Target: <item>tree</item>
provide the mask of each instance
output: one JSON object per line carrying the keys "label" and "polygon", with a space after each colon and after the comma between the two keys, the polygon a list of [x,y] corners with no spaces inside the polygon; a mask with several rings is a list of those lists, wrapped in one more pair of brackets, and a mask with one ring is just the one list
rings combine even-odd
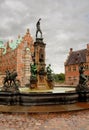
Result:
{"label": "tree", "polygon": [[63,73],[59,73],[61,74],[53,74],[54,81],[57,82],[64,82],[65,78],[65,74]]}

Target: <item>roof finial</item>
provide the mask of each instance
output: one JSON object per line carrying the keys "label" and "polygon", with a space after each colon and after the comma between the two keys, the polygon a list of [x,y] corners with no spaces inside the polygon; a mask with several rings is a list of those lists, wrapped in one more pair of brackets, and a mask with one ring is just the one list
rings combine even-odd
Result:
{"label": "roof finial", "polygon": [[13,40],[9,41],[12,43],[13,43]]}
{"label": "roof finial", "polygon": [[29,34],[29,28],[27,28],[27,34]]}
{"label": "roof finial", "polygon": [[11,47],[9,45],[9,39],[7,42],[7,48]]}
{"label": "roof finial", "polygon": [[18,36],[18,39],[20,39],[20,33]]}

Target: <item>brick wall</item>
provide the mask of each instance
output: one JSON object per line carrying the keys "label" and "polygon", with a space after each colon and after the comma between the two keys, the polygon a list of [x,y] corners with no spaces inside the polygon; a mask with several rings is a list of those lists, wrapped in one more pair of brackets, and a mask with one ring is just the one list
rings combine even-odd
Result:
{"label": "brick wall", "polygon": [[5,76],[5,72],[8,68],[11,72],[12,71],[15,69],[17,71],[18,75],[17,79],[18,78],[20,81],[22,86],[24,86],[27,82],[28,84],[28,80],[26,79],[30,79],[30,64],[32,61],[31,55],[34,53],[33,40],[30,34],[28,28],[27,31],[23,38],[21,42],[17,47],[16,49],[12,50],[9,45],[9,43],[7,43],[6,52],[6,53],[1,56],[0,57],[0,74],[1,74],[0,78],[0,82],[2,82],[2,78],[4,74]]}
{"label": "brick wall", "polygon": [[[74,49],[70,48],[69,56],[68,56],[66,61],[65,64],[65,83],[71,85],[77,85],[79,82],[79,66],[80,62],[83,62],[85,70],[84,74],[88,77],[89,77],[89,45],[88,43],[86,49],[80,50],[74,52],[76,54],[72,56],[74,57],[71,57],[71,61],[69,64],[68,61],[69,59],[71,54],[73,53],[73,50]],[[76,62],[76,58],[78,60],[78,56],[80,56],[80,57],[79,61]],[[75,58],[75,62],[73,62],[74,60]],[[83,53],[79,53],[82,52],[83,51]]]}

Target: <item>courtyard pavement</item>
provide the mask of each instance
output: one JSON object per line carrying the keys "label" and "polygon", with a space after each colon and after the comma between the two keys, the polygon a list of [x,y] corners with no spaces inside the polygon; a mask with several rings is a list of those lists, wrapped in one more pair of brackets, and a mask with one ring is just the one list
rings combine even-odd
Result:
{"label": "courtyard pavement", "polygon": [[82,111],[71,112],[59,113],[34,113],[36,114],[32,113],[28,114],[29,113],[0,113],[0,130],[89,130],[89,110],[86,110]]}
{"label": "courtyard pavement", "polygon": [[[29,107],[23,106],[12,106],[0,105],[0,130],[89,130],[89,103],[85,103],[81,102],[83,103],[77,103],[69,105],[59,105],[41,106],[27,106]],[[56,93],[56,90],[55,91]]]}

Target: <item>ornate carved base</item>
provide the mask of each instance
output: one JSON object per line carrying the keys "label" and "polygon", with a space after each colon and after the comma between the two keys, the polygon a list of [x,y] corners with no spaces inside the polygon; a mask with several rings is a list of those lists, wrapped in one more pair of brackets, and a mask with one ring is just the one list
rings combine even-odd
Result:
{"label": "ornate carved base", "polygon": [[54,85],[52,80],[47,80],[47,83],[50,89],[54,89],[53,88]]}
{"label": "ornate carved base", "polygon": [[30,88],[33,89],[37,89],[37,79],[35,79],[31,78],[30,81]]}
{"label": "ornate carved base", "polygon": [[46,75],[37,75],[37,78],[35,78],[31,77],[30,80],[30,88],[33,89],[42,89],[46,90],[49,89],[53,89],[54,83],[53,85],[53,80],[50,78],[49,80]]}
{"label": "ornate carved base", "polygon": [[2,89],[2,91],[6,91],[9,92],[7,91],[12,92],[19,92],[19,90],[18,86],[14,85],[9,86],[5,85],[4,85]]}
{"label": "ornate carved base", "polygon": [[49,89],[53,89],[53,85],[54,87],[53,82],[51,79],[48,80],[46,75],[38,75],[38,79],[37,88],[40,89],[45,89],[43,90]]}
{"label": "ornate carved base", "polygon": [[37,89],[37,83],[31,83],[30,86],[31,89]]}

